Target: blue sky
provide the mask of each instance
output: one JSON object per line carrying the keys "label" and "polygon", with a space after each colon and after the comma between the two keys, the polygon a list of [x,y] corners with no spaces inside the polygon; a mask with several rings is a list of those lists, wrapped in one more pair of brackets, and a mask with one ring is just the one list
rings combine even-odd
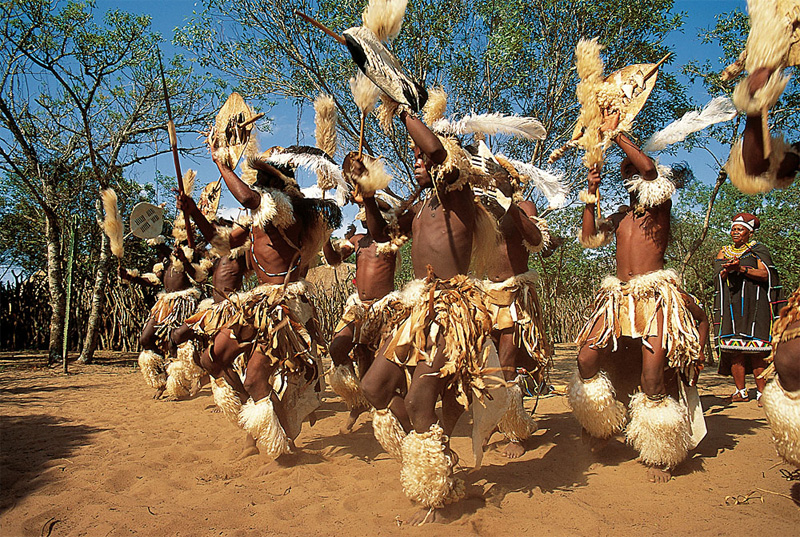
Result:
{"label": "blue sky", "polygon": [[[667,41],[674,49],[676,56],[674,62],[665,68],[677,73],[678,69],[690,60],[708,58],[715,62],[721,53],[715,44],[702,44],[698,36],[700,29],[712,27],[718,14],[727,12],[737,7],[744,10],[746,6],[745,0],[676,0],[673,11],[687,13],[683,29],[670,35]],[[152,15],[153,29],[170,41],[175,29],[185,24],[194,11],[202,9],[200,2],[189,0],[96,0],[99,13],[116,8],[135,13]],[[287,101],[278,103],[268,114],[274,118],[272,133],[260,133],[261,148],[274,145],[287,145],[287,136],[294,142],[297,111],[293,104]],[[666,155],[663,160],[668,164],[672,161],[685,160],[692,164],[696,176],[703,181],[712,182],[717,176],[716,166],[711,156],[701,149],[690,154],[682,150],[675,156]],[[142,183],[151,182],[156,170],[168,175],[174,175],[171,155],[164,155],[131,169],[130,173]],[[199,185],[217,179],[217,171],[210,158],[184,157],[182,161],[182,169],[191,168],[197,170]],[[710,99],[699,85],[689,88],[689,94],[700,107]],[[305,143],[313,143],[313,113],[307,111],[304,115],[304,129],[310,134]],[[230,209],[238,205],[226,190],[221,203]],[[727,149],[717,145],[713,150],[720,159],[724,160],[727,155]],[[351,206],[345,212],[345,221],[351,220],[356,212]],[[166,45],[163,52],[185,52]]]}

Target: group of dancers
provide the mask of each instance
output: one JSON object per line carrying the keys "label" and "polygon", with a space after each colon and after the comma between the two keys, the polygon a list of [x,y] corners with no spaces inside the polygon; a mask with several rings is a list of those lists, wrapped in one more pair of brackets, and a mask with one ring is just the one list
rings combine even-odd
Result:
{"label": "group of dancers", "polygon": [[[508,441],[504,455],[518,458],[537,425],[522,404],[527,379],[543,380],[552,357],[528,257],[554,247],[547,225],[524,195],[532,177],[526,164],[491,152],[483,139],[503,127],[459,127],[473,136],[469,142],[445,117],[446,93],[396,82],[406,76],[394,58],[380,71],[369,51],[398,33],[403,14],[389,8],[394,0],[371,0],[365,25],[344,33],[362,72],[350,83],[364,119],[381,93],[380,122],[389,129],[399,119],[413,148],[415,192],[405,201],[387,191],[391,178],[381,160],[360,150],[348,153],[340,168],[333,165],[335,128],[332,99],[322,95],[317,101],[317,147],[278,147],[249,156],[238,175],[227,151],[210,135],[209,150],[229,191],[250,214],[233,222],[215,216],[185,192],[178,196],[178,209],[192,220],[204,239],[189,249],[185,226],[176,223],[174,248],[156,245],[161,261],[147,275],[120,269],[122,279],[164,287],[143,331],[140,365],[148,384],[177,398],[197,393],[201,376],[208,372],[216,404],[247,434],[246,455],[259,453],[279,462],[292,452],[304,419],[313,425],[326,380],[348,406],[348,431],[362,412],[371,411],[374,434],[387,453],[402,463],[401,480],[404,493],[423,508],[410,523],[433,522],[442,506],[464,497],[464,482],[453,473],[457,458],[448,440],[464,410],[472,411],[473,446],[478,466],[490,435],[498,429]],[[709,325],[702,308],[681,287],[679,275],[663,265],[669,239],[671,200],[683,170],[659,165],[625,133],[652,86],[653,64],[629,72],[639,89],[616,76],[603,77],[597,42],[583,40],[577,49],[581,116],[572,145],[585,148],[589,185],[578,197],[585,205],[577,240],[588,249],[616,241],[616,274],[602,281],[591,317],[578,335],[578,366],[568,388],[569,404],[593,450],[620,432],[637,451],[653,482],[665,482],[703,436],[702,410],[690,394],[702,366]],[[743,138],[733,149],[727,168],[733,183],[746,192],[790,185],[800,166],[799,150],[764,131],[765,115],[786,84],[783,72],[794,46],[789,40],[765,57],[759,38],[774,45],[780,32],[759,30],[758,17],[771,17],[793,31],[780,9],[751,2],[753,28],[743,65],[749,72],[734,91],[734,103],[748,115]],[[800,467],[800,290],[796,291],[774,325],[773,366],[779,377],[765,389],[763,401],[780,454]],[[323,340],[305,276],[320,254],[333,266],[355,255],[355,287],[330,343]],[[348,202],[357,203],[364,232],[348,231],[342,240],[329,238],[343,220],[335,200],[303,195],[294,174],[299,165],[315,170],[321,189],[339,186]],[[598,209],[604,150],[614,143],[626,155],[619,168],[631,202],[604,219]],[[633,353],[641,363],[640,388],[625,406],[603,366],[621,353]],[[400,246],[410,240],[414,279],[402,289],[394,289]],[[258,281],[254,289],[242,290],[244,276],[253,271]],[[321,358],[328,352],[333,365],[326,371]],[[211,289],[210,298],[200,302],[201,288]],[[523,136],[544,137],[530,128]]]}

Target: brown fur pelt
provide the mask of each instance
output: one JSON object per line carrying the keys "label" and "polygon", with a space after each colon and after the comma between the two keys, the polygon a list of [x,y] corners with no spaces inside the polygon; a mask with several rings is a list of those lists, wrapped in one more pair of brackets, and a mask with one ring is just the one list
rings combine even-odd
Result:
{"label": "brown fur pelt", "polygon": [[602,112],[598,100],[598,93],[602,87],[603,81],[603,63],[600,57],[600,51],[602,47],[596,38],[591,40],[581,39],[576,48],[576,63],[578,75],[581,79],[576,88],[576,94],[581,106],[579,122],[586,127],[580,143],[585,151],[583,162],[587,168],[603,165],[603,149],[601,145],[600,128],[603,121]]}
{"label": "brown fur pelt", "polygon": [[395,116],[399,114],[401,109],[403,108],[400,104],[384,93],[380,94],[381,104],[376,108],[375,112],[382,131],[387,134],[393,134],[393,120]]}
{"label": "brown fur pelt", "polygon": [[800,287],[792,293],[787,301],[787,305],[782,308],[778,319],[774,321],[772,331],[773,353],[774,355],[775,349],[780,342],[784,341],[783,336],[789,326],[800,320]]}
{"label": "brown fur pelt", "polygon": [[115,256],[121,260],[124,254],[123,238],[124,228],[118,207],[118,199],[114,189],[108,188],[102,191],[101,196],[105,214],[105,219],[103,223],[103,228],[109,239],[111,252]]}
{"label": "brown fur pelt", "polygon": [[314,100],[315,120],[315,134],[316,146],[330,156],[333,157],[337,148],[337,135],[336,131],[337,115],[337,111],[334,99],[329,95],[321,94]]}
{"label": "brown fur pelt", "polygon": [[496,261],[497,249],[501,236],[496,220],[476,197],[475,205],[476,204],[475,226],[473,236],[470,269],[474,274],[485,274],[492,263]]}

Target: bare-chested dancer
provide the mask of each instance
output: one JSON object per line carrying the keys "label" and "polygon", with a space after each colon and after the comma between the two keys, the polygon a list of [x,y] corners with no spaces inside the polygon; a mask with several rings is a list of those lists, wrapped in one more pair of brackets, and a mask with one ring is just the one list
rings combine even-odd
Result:
{"label": "bare-chested dancer", "polygon": [[[406,495],[424,507],[409,523],[416,524],[436,520],[438,508],[464,496],[463,482],[452,477],[454,458],[435,411],[435,405],[446,386],[455,389],[464,404],[471,379],[470,371],[478,370],[484,343],[489,340],[491,321],[476,282],[466,276],[470,263],[479,209],[475,202],[463,164],[467,159],[454,140],[436,137],[417,117],[401,112],[401,117],[415,145],[415,177],[421,187],[428,189],[429,195],[398,218],[398,229],[413,236],[411,255],[413,268],[417,280],[410,282],[387,309],[387,331],[375,361],[362,381],[364,394],[377,410],[373,425],[380,440],[379,429],[385,430],[382,419],[397,420],[408,433],[397,448],[382,442],[389,452],[402,459],[401,478]],[[364,192],[368,228],[376,241],[387,241],[387,226],[369,193]],[[413,368],[411,383],[404,400],[397,392],[397,387],[404,384],[404,367]],[[396,441],[404,432],[394,420]]]}
{"label": "bare-chested dancer", "polygon": [[[247,398],[240,376],[233,363],[222,363],[215,358],[213,342],[220,328],[229,322],[233,313],[227,301],[241,288],[244,277],[250,269],[247,263],[247,253],[250,243],[249,239],[242,245],[221,253],[212,246],[211,253],[215,258],[212,270],[212,281],[211,304],[203,307],[204,302],[198,307],[198,311],[186,320],[182,326],[172,332],[171,336],[173,343],[178,344],[198,336],[209,340],[199,357],[199,365],[213,377],[212,388],[215,402],[229,420],[237,425],[242,402]],[[192,198],[184,194],[178,198],[178,208],[190,216],[197,224],[206,241],[212,243],[218,234],[216,226],[209,221],[195,203]],[[219,219],[216,224],[227,233],[238,227],[247,228],[236,223]]]}
{"label": "bare-chested dancer", "polygon": [[[163,286],[164,290],[160,293],[140,336],[140,344],[143,349],[138,360],[140,368],[147,384],[156,389],[153,399],[158,399],[168,387],[168,366],[165,356],[169,354],[175,355],[177,347],[171,344],[169,338],[170,332],[182,324],[185,319],[195,311],[202,292],[193,285],[195,281],[205,281],[207,271],[199,265],[191,262],[196,253],[178,241],[173,249],[169,249],[162,238],[151,241],[158,253],[159,261],[153,267],[153,272],[140,276],[137,271],[129,271],[120,267],[119,275],[122,280],[150,287]],[[190,362],[194,351],[194,347],[190,345],[185,348]],[[183,385],[183,378],[174,371],[173,379]],[[184,390],[177,386],[169,391],[178,394],[189,389]]]}
{"label": "bare-chested dancer", "polygon": [[346,308],[336,328],[329,350],[335,369],[330,381],[332,389],[343,398],[350,412],[343,432],[350,431],[361,413],[369,408],[369,403],[362,394],[359,379],[355,373],[353,363],[358,363],[360,376],[364,375],[373,361],[380,335],[379,331],[370,329],[364,323],[373,304],[394,290],[394,279],[397,263],[397,249],[389,242],[380,243],[374,240],[369,232],[356,234],[352,225],[344,239],[335,245],[328,241],[323,245],[323,252],[328,263],[335,266],[355,253],[356,258],[355,293],[348,299]]}
{"label": "bare-chested dancer", "polygon": [[485,286],[487,294],[486,300],[493,320],[492,336],[495,341],[505,380],[511,383],[510,394],[510,407],[497,427],[509,442],[503,453],[508,458],[519,458],[525,451],[523,443],[537,428],[536,423],[523,407],[522,393],[517,374],[517,367],[524,368],[539,381],[543,380],[545,371],[551,354],[544,330],[541,309],[535,287],[537,276],[536,272],[528,269],[529,254],[540,252],[549,245],[549,234],[544,220],[537,217],[536,207],[531,201],[521,200],[511,204],[505,214],[494,214],[503,210],[499,205],[487,204],[498,221],[500,239],[490,258]]}
{"label": "bare-chested dancer", "polygon": [[[225,371],[242,353],[246,361],[246,373],[242,387],[247,398],[240,411],[239,424],[248,434],[250,444],[242,455],[261,453],[280,464],[288,462],[284,456],[291,452],[291,441],[299,434],[301,423],[319,405],[319,361],[316,350],[321,341],[313,306],[306,296],[306,285],[301,277],[329,230],[329,226],[338,227],[342,215],[333,202],[303,198],[293,178],[261,158],[248,160],[248,173],[255,176],[253,188],[239,178],[226,164],[222,156],[213,151],[212,156],[227,186],[236,199],[253,214],[251,229],[237,228],[221,234],[219,227],[212,243],[222,254],[229,248],[241,247],[249,239],[251,243],[246,254],[261,285],[228,301],[232,315],[215,337],[213,344],[214,359]],[[275,390],[272,381],[278,376],[286,388],[281,398]]]}
{"label": "bare-chested dancer", "polygon": [[[618,338],[627,337],[640,340],[642,361],[641,392],[634,395],[630,402],[631,419],[626,431],[627,440],[640,454],[639,458],[647,467],[651,482],[669,481],[672,470],[687,457],[690,432],[686,405],[667,393],[667,381],[672,381],[679,370],[687,379],[695,378],[697,365],[702,361],[701,343],[707,340],[708,320],[697,305],[680,291],[678,275],[673,271],[664,269],[664,253],[669,239],[671,199],[675,187],[667,175],[671,173],[668,168],[659,167],[623,134],[618,134],[616,142],[626,154],[621,166],[622,176],[631,195],[631,207],[624,207],[603,223],[595,220],[597,194],[601,179],[600,170],[594,169],[589,172],[587,189],[579,197],[586,203],[579,240],[586,247],[598,247],[616,237],[617,274],[604,280],[596,300],[594,313],[577,338],[579,348],[578,369],[569,387],[569,400],[575,415],[588,435],[596,439],[607,439],[624,428],[626,419],[624,406],[614,398],[614,388],[600,366],[601,360],[617,350]],[[618,115],[607,117],[606,128],[615,129]],[[701,322],[699,336],[693,313]]]}
{"label": "bare-chested dancer", "polygon": [[[791,296],[773,325],[772,334],[773,351],[771,357],[777,376],[764,390],[762,401],[778,452],[789,463],[800,468],[800,287]],[[769,158],[764,158],[763,132],[761,114],[748,114],[742,142],[735,144],[726,168],[734,184],[744,192],[760,192],[776,188],[786,188],[794,181],[800,171],[800,146],[787,146],[779,136],[771,139],[772,152]],[[741,84],[746,84],[750,98],[775,74],[767,69],[757,69]]]}

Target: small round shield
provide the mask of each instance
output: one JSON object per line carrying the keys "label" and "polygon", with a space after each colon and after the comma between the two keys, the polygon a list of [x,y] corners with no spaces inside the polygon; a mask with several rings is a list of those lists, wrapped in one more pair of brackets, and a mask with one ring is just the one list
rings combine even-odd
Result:
{"label": "small round shield", "polygon": [[130,217],[130,225],[131,233],[137,237],[145,239],[149,239],[157,237],[162,232],[163,226],[163,218],[164,208],[145,202],[141,202],[134,207]]}

